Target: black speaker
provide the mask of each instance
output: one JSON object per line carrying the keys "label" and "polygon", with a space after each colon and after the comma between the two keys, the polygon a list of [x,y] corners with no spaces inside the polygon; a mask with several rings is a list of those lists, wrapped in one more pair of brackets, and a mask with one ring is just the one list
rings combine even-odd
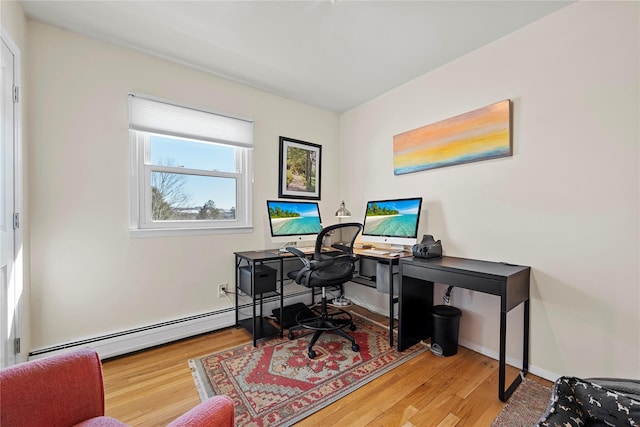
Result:
{"label": "black speaker", "polygon": [[[276,269],[264,265],[255,265],[254,279],[255,295],[259,294],[276,291]],[[240,288],[246,295],[253,296],[251,289],[251,266],[245,266],[240,268],[240,274],[239,276]]]}

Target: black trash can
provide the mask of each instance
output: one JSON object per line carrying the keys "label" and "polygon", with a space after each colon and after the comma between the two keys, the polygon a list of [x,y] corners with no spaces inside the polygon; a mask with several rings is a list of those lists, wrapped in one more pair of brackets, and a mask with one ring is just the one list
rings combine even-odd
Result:
{"label": "black trash can", "polygon": [[438,305],[433,307],[432,312],[432,324],[431,347],[432,353],[438,356],[451,356],[457,354],[459,327],[459,322],[462,312],[458,308],[445,305]]}

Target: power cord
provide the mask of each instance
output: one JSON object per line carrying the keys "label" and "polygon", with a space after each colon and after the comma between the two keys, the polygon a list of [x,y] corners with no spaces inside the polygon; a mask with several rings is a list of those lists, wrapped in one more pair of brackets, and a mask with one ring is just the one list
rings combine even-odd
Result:
{"label": "power cord", "polygon": [[444,296],[443,297],[443,301],[445,305],[451,305],[451,292],[453,288],[453,286],[449,286]]}
{"label": "power cord", "polygon": [[328,305],[332,306],[333,307],[347,307],[353,305],[352,301],[349,299],[344,297],[344,295],[340,295],[338,298],[334,298]]}

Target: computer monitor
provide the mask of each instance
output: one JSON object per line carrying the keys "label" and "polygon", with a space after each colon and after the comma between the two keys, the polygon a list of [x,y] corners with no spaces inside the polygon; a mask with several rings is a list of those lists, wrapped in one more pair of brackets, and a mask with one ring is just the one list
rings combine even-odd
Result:
{"label": "computer monitor", "polygon": [[403,250],[405,245],[414,245],[417,241],[418,229],[422,200],[421,196],[413,198],[369,201],[367,204],[363,230],[361,240],[365,242],[392,244],[392,249]]}
{"label": "computer monitor", "polygon": [[267,200],[268,217],[269,221],[272,240],[275,243],[292,243],[307,242],[311,245],[315,244],[316,237],[322,229],[320,213],[318,203],[314,202],[285,201],[275,200]]}

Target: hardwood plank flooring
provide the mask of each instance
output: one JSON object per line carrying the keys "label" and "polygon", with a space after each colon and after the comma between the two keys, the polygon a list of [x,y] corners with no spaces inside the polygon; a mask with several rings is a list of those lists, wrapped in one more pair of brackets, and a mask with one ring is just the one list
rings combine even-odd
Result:
{"label": "hardwood plank flooring", "polygon": [[[505,405],[497,398],[498,366],[497,361],[460,346],[458,353],[451,357],[437,357],[429,352],[425,352],[296,424],[301,427],[338,425],[349,426],[489,426]],[[241,328],[229,328],[103,362],[105,388],[106,414],[134,426],[163,426],[201,402],[186,361],[248,342],[251,338],[248,332]],[[352,309],[384,324],[387,318],[357,307]],[[511,381],[519,371],[510,366],[507,373],[507,382]],[[528,373],[527,377],[548,386],[552,383]]]}

